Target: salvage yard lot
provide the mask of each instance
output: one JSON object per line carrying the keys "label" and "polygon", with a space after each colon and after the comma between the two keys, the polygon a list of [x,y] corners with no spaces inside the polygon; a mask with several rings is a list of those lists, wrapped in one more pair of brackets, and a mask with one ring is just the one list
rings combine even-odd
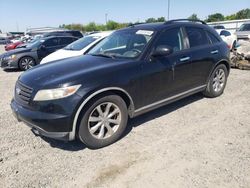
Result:
{"label": "salvage yard lot", "polygon": [[102,149],[96,150],[87,149],[80,142],[71,142],[67,143],[34,136],[28,127],[21,122],[17,122],[13,116],[9,105],[13,94],[13,89],[16,81],[21,72],[15,71],[0,71],[0,90],[1,96],[0,107],[0,187],[143,187],[233,187],[249,187],[250,181],[250,72],[232,69],[225,92],[222,96],[214,99],[204,98],[200,93],[141,116],[129,121],[129,125],[126,135],[119,141],[112,145]]}

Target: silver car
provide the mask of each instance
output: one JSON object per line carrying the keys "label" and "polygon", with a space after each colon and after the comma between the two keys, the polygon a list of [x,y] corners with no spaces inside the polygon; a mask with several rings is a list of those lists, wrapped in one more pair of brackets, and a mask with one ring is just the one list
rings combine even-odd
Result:
{"label": "silver car", "polygon": [[250,41],[250,23],[244,23],[239,29],[236,33],[237,37],[237,40],[241,40]]}

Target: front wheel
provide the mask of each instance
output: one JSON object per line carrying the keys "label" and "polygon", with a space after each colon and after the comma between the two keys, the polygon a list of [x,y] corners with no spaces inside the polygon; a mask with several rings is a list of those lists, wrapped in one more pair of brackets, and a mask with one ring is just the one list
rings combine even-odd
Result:
{"label": "front wheel", "polygon": [[119,139],[123,133],[126,127],[127,123],[128,115],[127,108],[126,104],[122,98],[116,95],[107,95],[109,96],[102,97],[91,103],[82,115],[79,127],[78,135],[81,141],[88,147],[94,149],[101,148],[109,145],[113,143]]}
{"label": "front wheel", "polygon": [[36,64],[34,59],[30,57],[24,57],[20,59],[19,64],[19,68],[23,71],[27,70],[35,66]]}
{"label": "front wheel", "polygon": [[206,89],[203,93],[205,96],[213,98],[216,97],[220,96],[224,91],[227,82],[228,72],[228,71],[225,65],[223,64],[221,64],[217,66],[211,75],[208,82]]}

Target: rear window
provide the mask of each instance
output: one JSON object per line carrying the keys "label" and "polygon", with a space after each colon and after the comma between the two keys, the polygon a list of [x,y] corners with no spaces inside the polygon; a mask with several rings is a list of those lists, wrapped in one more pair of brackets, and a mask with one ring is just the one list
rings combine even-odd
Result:
{"label": "rear window", "polygon": [[221,41],[213,34],[209,32],[207,32],[208,37],[211,43],[213,44]]}
{"label": "rear window", "polygon": [[190,48],[204,45],[208,44],[209,42],[204,30],[200,28],[190,27],[186,27],[186,31],[189,39]]}

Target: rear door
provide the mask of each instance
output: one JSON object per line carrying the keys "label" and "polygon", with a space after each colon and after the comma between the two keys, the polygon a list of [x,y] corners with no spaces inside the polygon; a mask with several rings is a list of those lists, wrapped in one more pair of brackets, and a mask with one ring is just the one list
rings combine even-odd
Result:
{"label": "rear door", "polygon": [[192,83],[193,87],[198,87],[206,84],[206,81],[212,67],[215,59],[218,55],[219,51],[217,46],[210,43],[209,39],[204,29],[199,27],[196,27],[189,26],[185,27],[185,32],[188,39],[189,50],[192,57],[192,69],[191,78],[190,82]]}

